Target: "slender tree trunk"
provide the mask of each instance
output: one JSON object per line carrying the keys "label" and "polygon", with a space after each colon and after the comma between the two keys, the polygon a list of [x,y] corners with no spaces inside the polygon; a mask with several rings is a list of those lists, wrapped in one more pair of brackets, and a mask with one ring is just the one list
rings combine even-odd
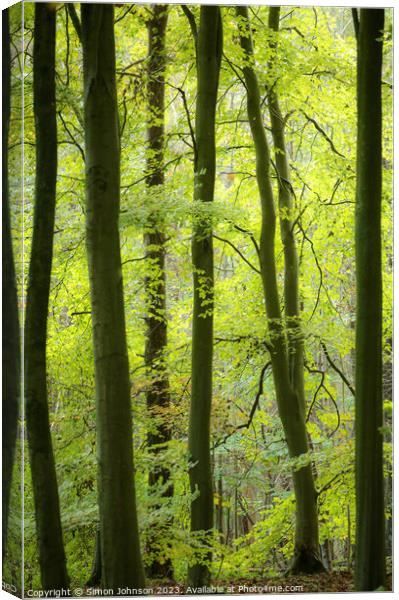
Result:
{"label": "slender tree trunk", "polygon": [[[191,530],[194,534],[201,531],[210,533],[213,527],[213,488],[210,451],[210,425],[212,394],[213,316],[213,288],[214,284],[212,230],[209,220],[201,217],[194,224],[192,240],[192,255],[194,292],[192,350],[192,389],[189,430],[189,454],[192,465],[189,472],[191,493],[199,492],[199,496],[191,503]],[[200,23],[197,44],[197,95],[195,132],[196,136],[196,154],[194,200],[208,203],[213,201],[215,180],[215,115],[222,47],[222,25],[219,7],[207,5],[200,8]],[[209,565],[198,562],[190,566],[188,574],[189,584],[193,586],[206,585],[210,579]],[[210,551],[206,557],[208,564],[212,557]]]}
{"label": "slender tree trunk", "polygon": [[101,548],[101,541],[100,528],[98,527],[96,531],[95,543],[94,550],[94,555],[90,577],[86,584],[89,586],[97,586],[101,584],[102,574]]}
{"label": "slender tree trunk", "polygon": [[3,10],[2,19],[3,46],[2,65],[2,115],[3,119],[2,140],[2,252],[3,268],[2,291],[2,371],[3,375],[2,384],[2,511],[3,518],[2,529],[2,547],[4,556],[6,549],[11,486],[17,435],[20,398],[20,341],[17,292],[11,233],[8,164],[8,145],[10,118],[11,94],[11,62],[10,43],[9,8]]}
{"label": "slender tree trunk", "polygon": [[383,459],[382,358],[382,285],[381,262],[381,210],[382,176],[382,122],[381,89],[384,9],[360,9],[358,45],[358,102],[356,221],[356,263],[357,295],[356,320],[356,493],[357,503],[356,526],[356,562],[355,575],[356,589],[360,591],[370,591],[385,585],[385,543]]}
{"label": "slender tree trunk", "polygon": [[[392,462],[391,463],[385,475],[384,484],[384,490],[385,506],[388,512],[385,523],[385,537],[386,557],[392,558],[393,526],[393,483]],[[392,385],[393,379],[393,357],[392,338],[389,338],[385,343],[389,348],[389,355],[384,358],[382,369],[382,375],[383,381],[382,386],[383,400],[392,402],[393,396],[393,389]],[[392,412],[384,412],[384,439],[382,443],[392,445]],[[393,456],[390,457],[392,461]]]}
{"label": "slender tree trunk", "polygon": [[218,461],[218,465],[219,473],[218,473],[216,486],[218,500],[216,520],[216,528],[219,533],[219,539],[222,544],[224,540],[224,527],[223,523],[224,507],[223,505],[224,501],[223,478],[223,461],[222,456],[223,455],[219,454]]}
{"label": "slender tree trunk", "polygon": [[54,8],[50,4],[40,3],[35,5],[33,76],[34,107],[36,130],[36,162],[35,207],[26,309],[25,336],[26,421],[35,509],[42,587],[46,589],[68,588],[68,579],[62,535],[57,482],[50,429],[46,377],[46,350],[47,320],[51,274],[56,196],[57,156],[56,102],[55,89],[55,61],[56,15]]}
{"label": "slender tree trunk", "polygon": [[351,569],[352,563],[352,554],[351,549],[352,551],[351,534],[351,517],[350,506],[348,503],[347,508],[347,529],[348,533],[347,537],[346,554],[347,567],[348,571]]}
{"label": "slender tree trunk", "polygon": [[[159,482],[168,484],[161,495],[166,498],[173,496],[173,487],[168,469],[157,466],[157,456],[162,450],[162,445],[171,440],[171,430],[168,424],[168,415],[162,412],[168,409],[170,402],[169,380],[165,360],[167,344],[166,289],[165,258],[166,254],[163,226],[156,213],[152,213],[149,218],[147,230],[144,235],[144,241],[148,272],[145,283],[147,307],[146,328],[145,362],[150,383],[146,393],[147,407],[155,419],[163,421],[155,426],[157,430],[148,432],[148,441],[149,449],[154,455],[153,465],[149,475],[149,487],[156,486]],[[165,36],[168,16],[167,5],[153,5],[152,15],[147,24],[148,30],[148,86],[147,90],[148,96],[149,119],[147,129],[148,146],[147,167],[147,184],[150,191],[161,190],[164,183],[164,133],[165,65],[166,61],[165,46]],[[148,568],[149,576],[159,578],[172,578],[173,573],[171,559],[167,558],[162,563],[156,558]],[[157,553],[157,538],[167,535],[165,531],[159,531],[155,529],[147,541],[147,551]]]}
{"label": "slender tree trunk", "polygon": [[115,69],[114,12],[112,5],[81,4],[84,76],[84,111],[86,158],[86,235],[91,295],[96,386],[96,398],[99,508],[103,585],[116,591],[118,587],[144,587],[144,578],[139,541],[136,506],[133,457],[129,370],[126,339],[121,261],[118,223],[120,199],[120,154]]}
{"label": "slender tree trunk", "polygon": [[[305,411],[304,374],[304,358],[303,335],[300,322],[298,258],[293,222],[293,189],[291,183],[290,171],[288,159],[288,153],[285,141],[285,126],[280,107],[278,95],[274,85],[268,91],[268,104],[271,123],[271,131],[273,140],[275,159],[278,177],[278,200],[280,219],[280,229],[284,252],[284,292],[285,318],[288,335],[288,350],[290,377],[291,383]],[[279,28],[280,6],[269,7],[269,27],[278,34]],[[273,42],[271,47],[276,48],[277,44]]]}
{"label": "slender tree trunk", "polygon": [[[279,414],[284,430],[290,456],[294,458],[309,452],[303,402],[293,385],[290,372],[289,348],[282,319],[276,273],[275,246],[275,237],[276,219],[272,186],[269,172],[270,166],[270,153],[262,118],[258,81],[253,65],[254,55],[247,7],[238,6],[236,10],[240,21],[240,42],[248,61],[243,70],[247,93],[247,110],[256,153],[256,172],[262,210],[262,221],[260,247],[260,263],[270,339],[269,343],[275,389]],[[294,558],[290,570],[294,573],[324,570],[319,555],[317,504],[317,497],[310,463],[301,469],[293,471],[293,479],[296,502],[296,521]]]}

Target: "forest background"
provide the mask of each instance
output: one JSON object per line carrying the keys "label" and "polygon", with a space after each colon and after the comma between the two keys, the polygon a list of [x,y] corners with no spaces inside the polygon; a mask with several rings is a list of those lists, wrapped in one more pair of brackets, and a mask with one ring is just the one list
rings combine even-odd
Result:
{"label": "forest background", "polygon": [[[194,541],[190,529],[190,503],[196,498],[189,487],[187,446],[191,383],[192,279],[191,242],[193,224],[204,218],[213,225],[215,288],[211,449],[214,521],[218,535],[212,538],[212,578],[224,581],[257,581],[288,569],[295,547],[295,502],[290,473],[311,463],[317,491],[320,550],[325,565],[337,571],[353,571],[355,528],[354,431],[354,334],[355,294],[354,211],[356,174],[356,42],[350,8],[282,6],[277,48],[268,26],[268,6],[252,6],[250,16],[265,127],[271,146],[271,177],[276,194],[279,186],[278,153],[274,147],[266,90],[276,85],[284,120],[293,205],[288,211],[298,247],[301,324],[305,346],[306,421],[312,452],[301,465],[288,457],[285,436],[279,418],[269,363],[264,301],[258,256],[261,219],[255,164],[256,158],[246,111],[246,88],[242,70],[245,60],[233,7],[222,8],[224,35],[216,113],[216,174],[214,203],[209,209],[193,198],[197,77],[192,23],[178,4],[169,7],[165,41],[165,113],[164,182],[149,186],[148,115],[148,5],[115,6],[116,75],[121,142],[121,182],[120,235],[134,433],[135,479],[139,526],[145,569],[166,564],[175,581],[184,581],[189,563],[207,561],[208,542]],[[98,516],[94,368],[89,281],[85,241],[85,192],[82,48],[71,13],[61,4],[56,7],[56,75],[58,150],[57,196],[47,332],[47,390],[62,526],[69,579],[82,586],[93,576],[98,538]],[[19,199],[21,80],[18,71],[21,12],[17,5],[9,13],[15,40],[11,99],[15,117],[10,120],[10,200],[18,288],[26,287],[27,269],[22,272],[21,230],[27,266],[33,225],[36,147],[33,108],[32,63],[34,4],[25,2],[24,155],[24,206]],[[392,17],[388,9],[385,18],[383,77],[383,172],[382,217],[384,404],[384,481],[388,571],[391,551],[392,272]],[[159,282],[159,267],[151,253],[154,214],[162,227],[165,256],[167,347],[161,363],[148,368],[145,349],[148,320],[148,281]],[[25,462],[25,588],[41,588],[30,468]],[[9,532],[10,555],[17,557],[20,544],[18,477],[13,478]],[[168,403],[154,411],[148,409],[148,394],[161,369],[168,386]],[[171,437],[156,452],[157,466],[169,479],[148,482],[155,458],[149,439],[166,423]],[[277,282],[283,299],[284,246],[276,235]],[[6,579],[18,584],[21,564],[9,558],[4,564]],[[199,23],[198,7],[191,9]]]}

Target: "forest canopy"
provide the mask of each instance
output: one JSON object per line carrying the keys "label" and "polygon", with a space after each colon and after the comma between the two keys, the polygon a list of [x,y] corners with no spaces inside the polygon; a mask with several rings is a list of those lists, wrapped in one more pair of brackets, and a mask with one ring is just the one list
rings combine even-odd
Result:
{"label": "forest canopy", "polygon": [[[8,523],[2,578],[18,590],[27,589],[152,587],[156,584],[203,586],[269,581],[284,574],[350,574],[343,589],[378,589],[391,569],[392,523],[392,10],[333,7],[122,4],[25,3],[12,6],[3,17],[3,47],[9,49],[11,115],[3,114],[3,191],[7,177],[7,207],[3,198],[3,239],[12,238],[5,265],[10,339],[8,354],[18,366],[18,316],[12,290],[18,292],[19,323],[24,329],[24,407],[18,421],[26,424],[25,454],[16,438],[19,371],[7,380],[7,398],[16,398],[9,410],[8,462],[6,511]],[[356,520],[356,506],[370,532],[380,559],[376,567],[362,568],[371,559],[359,550],[371,542]],[[361,501],[365,481],[373,494],[375,511]],[[24,505],[24,563],[22,572],[20,517]],[[21,470],[24,474],[23,499],[20,493]]]}

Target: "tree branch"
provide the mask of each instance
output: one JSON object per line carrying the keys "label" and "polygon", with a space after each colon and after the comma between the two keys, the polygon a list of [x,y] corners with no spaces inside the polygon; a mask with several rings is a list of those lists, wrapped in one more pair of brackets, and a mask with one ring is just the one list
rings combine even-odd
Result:
{"label": "tree branch", "polygon": [[234,228],[239,231],[249,236],[254,246],[257,253],[259,260],[260,258],[260,250],[259,245],[254,235],[251,231],[245,229],[235,224],[234,223]]}
{"label": "tree branch", "polygon": [[243,85],[246,91],[247,91],[247,87],[245,81],[241,76],[238,70],[238,69],[227,56],[223,51],[223,57],[226,61],[234,73]]}
{"label": "tree branch", "polygon": [[196,169],[198,155],[197,146],[194,130],[191,120],[191,118],[187,102],[185,91],[181,88],[172,84],[169,82],[165,81],[165,84],[174,89],[178,91],[182,97],[183,105],[186,115],[191,139],[194,152],[194,165]]}
{"label": "tree branch", "polygon": [[356,39],[358,42],[359,35],[359,31],[360,25],[359,20],[359,16],[357,8],[352,8],[352,14],[354,29]]}
{"label": "tree branch", "polygon": [[75,7],[73,3],[67,3],[67,8],[73,24],[79,40],[81,44],[82,42],[82,30],[80,21]]}
{"label": "tree branch", "polygon": [[[129,184],[123,185],[121,185],[121,189],[128,189],[146,180],[149,174],[150,173],[146,173],[145,175],[136,180]],[[166,167],[176,162],[180,162],[183,158],[185,156],[190,153],[185,153],[174,158],[169,161],[167,161],[163,166],[164,171]]]}
{"label": "tree branch", "polygon": [[338,478],[348,473],[352,470],[352,467],[350,467],[346,469],[337,474],[319,490],[316,493],[317,497],[318,497],[323,493],[327,491]]}
{"label": "tree branch", "polygon": [[67,123],[66,122],[63,117],[62,112],[63,111],[59,110],[58,115],[66,132],[69,136],[72,142],[78,149],[83,159],[83,162],[85,162],[85,154],[83,149],[81,145],[79,144],[74,136],[68,127]]}
{"label": "tree branch", "polygon": [[122,266],[129,263],[134,262],[145,260],[146,260],[147,256],[145,256],[141,257],[128,259],[122,262],[121,264]]}
{"label": "tree branch", "polygon": [[339,156],[343,158],[345,158],[345,157],[342,153],[337,150],[332,140],[317,122],[315,119],[309,116],[303,111],[301,111],[302,113],[309,122],[313,124],[316,129],[324,138],[329,144],[331,148],[332,151]]}
{"label": "tree branch", "polygon": [[331,438],[336,432],[339,429],[341,422],[340,414],[338,406],[334,398],[326,386],[323,383],[323,386],[322,386],[326,393],[329,397],[333,404],[335,408],[337,416],[337,424],[334,430],[328,434],[327,438]]}
{"label": "tree branch", "polygon": [[320,370],[311,369],[306,365],[307,370],[311,372],[316,372],[320,374],[321,375],[321,379],[319,384],[314,394],[313,399],[309,408],[308,413],[306,418],[306,422],[308,422],[312,411],[317,399],[318,394],[321,388],[324,387],[325,372]]}
{"label": "tree branch", "polygon": [[195,17],[191,10],[189,9],[187,5],[182,4],[181,7],[189,22],[193,37],[195,46],[196,49],[197,47],[198,35],[198,31],[196,22]]}
{"label": "tree branch", "polygon": [[348,388],[352,394],[354,397],[355,395],[355,390],[345,375],[333,361],[330,356],[328,352],[325,344],[323,340],[320,340],[320,343],[326,358],[330,365],[333,369],[341,378]]}
{"label": "tree branch", "polygon": [[263,383],[264,379],[267,369],[271,366],[271,362],[269,360],[264,366],[261,371],[259,380],[258,389],[253,405],[251,409],[249,417],[247,422],[240,425],[236,427],[234,431],[226,435],[223,439],[218,441],[213,445],[212,450],[218,447],[226,442],[228,438],[229,438],[241,429],[249,428],[251,424],[257,408],[259,404],[260,399],[264,392],[263,387]]}
{"label": "tree branch", "polygon": [[260,275],[261,271],[250,262],[234,244],[228,240],[220,237],[213,233],[213,237],[218,240],[222,242],[226,243],[234,249],[235,251],[250,268]]}
{"label": "tree branch", "polygon": [[114,20],[114,25],[125,18],[130,12],[135,11],[136,7],[135,5],[130,5],[129,8],[118,17]]}

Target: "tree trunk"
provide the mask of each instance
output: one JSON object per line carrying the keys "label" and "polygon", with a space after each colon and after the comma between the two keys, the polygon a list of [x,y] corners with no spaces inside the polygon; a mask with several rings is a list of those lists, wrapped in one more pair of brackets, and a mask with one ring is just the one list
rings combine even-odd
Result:
{"label": "tree trunk", "polygon": [[96,531],[95,543],[94,550],[94,555],[90,577],[86,585],[92,587],[101,585],[102,573],[101,548],[101,541],[100,528],[98,527]]}
{"label": "tree trunk", "polygon": [[46,589],[68,588],[68,582],[60,516],[58,489],[50,429],[46,377],[46,349],[47,321],[52,261],[56,194],[57,162],[57,145],[55,72],[56,12],[49,4],[41,3],[35,5],[33,72],[34,107],[36,131],[36,170],[34,219],[26,307],[25,334],[25,367],[26,421],[34,501],[42,587]]}
{"label": "tree trunk", "polygon": [[129,370],[126,339],[121,261],[118,223],[120,199],[120,154],[115,73],[114,12],[112,5],[82,4],[82,31],[84,74],[84,113],[86,156],[86,237],[91,296],[96,387],[96,405],[99,503],[103,585],[116,591],[118,587],[144,587],[144,578],[139,541],[136,506],[133,457]]}
{"label": "tree trunk", "polygon": [[[281,238],[284,251],[284,291],[285,319],[288,337],[288,352],[290,379],[292,385],[305,411],[304,374],[304,358],[303,335],[300,322],[298,258],[294,229],[293,208],[293,189],[291,183],[288,153],[285,141],[285,126],[275,85],[268,90],[268,105],[271,123],[271,131],[273,140],[275,159],[278,177],[278,198]],[[269,7],[269,27],[278,34],[279,28],[280,6]],[[271,43],[272,48],[277,48],[277,43]]]}
{"label": "tree trunk", "polygon": [[[292,382],[290,375],[289,344],[288,346],[281,312],[276,272],[275,247],[275,237],[276,219],[272,186],[269,172],[270,166],[270,157],[269,148],[262,119],[258,81],[253,66],[254,55],[247,8],[240,6],[236,8],[240,23],[240,42],[248,61],[243,70],[247,92],[247,109],[256,155],[256,173],[262,209],[262,219],[260,249],[260,263],[270,339],[269,343],[274,383],[279,414],[284,430],[290,457],[294,458],[309,452],[303,401],[299,396]],[[319,571],[324,569],[319,556],[317,505],[317,497],[310,464],[292,472],[296,502],[295,552],[290,570],[294,573]]]}
{"label": "tree trunk", "polygon": [[383,450],[382,354],[382,285],[381,260],[382,126],[381,89],[384,9],[360,9],[358,45],[358,75],[357,92],[358,122],[357,145],[356,232],[356,276],[357,282],[356,333],[356,492],[357,503],[356,524],[356,555],[355,582],[357,591],[371,591],[385,585],[385,564]]}
{"label": "tree trunk", "polygon": [[[162,494],[166,499],[174,495],[169,469],[157,467],[157,456],[162,450],[162,446],[171,440],[171,430],[168,424],[168,415],[162,412],[167,410],[170,404],[169,380],[166,366],[167,332],[166,300],[165,247],[165,234],[158,216],[154,211],[149,217],[147,229],[144,235],[144,242],[148,273],[145,280],[147,311],[146,326],[145,365],[150,382],[146,394],[147,408],[154,418],[163,422],[157,424],[155,432],[150,431],[147,436],[149,449],[154,455],[153,466],[149,476],[149,484],[150,488],[160,482],[167,485]],[[148,86],[147,90],[149,115],[147,130],[148,145],[147,166],[147,183],[150,193],[161,190],[164,183],[164,133],[165,65],[166,61],[165,46],[165,36],[168,14],[166,5],[153,5],[152,15],[147,24],[148,30]],[[148,568],[148,575],[154,578],[173,578],[173,572],[170,557],[161,562],[155,558]],[[157,538],[167,535],[165,531],[156,530],[152,531],[147,542],[148,553],[157,553]]]}
{"label": "tree trunk", "polygon": [[218,468],[219,472],[217,478],[216,488],[218,501],[217,507],[216,524],[216,528],[219,534],[220,543],[224,543],[224,527],[223,523],[224,509],[223,502],[224,504],[223,476],[223,463],[222,454],[219,454],[218,461]]}
{"label": "tree trunk", "polygon": [[[392,463],[385,478],[384,487],[385,506],[389,512],[386,518],[385,536],[386,540],[386,556],[392,558],[393,526],[392,511],[393,513],[393,488]],[[388,400],[392,401],[392,379],[393,375],[392,352],[392,338],[387,341],[390,348],[390,354],[386,361],[383,364],[383,401]],[[392,415],[389,413],[384,413],[384,424],[385,430],[384,443],[392,444]]]}
{"label": "tree trunk", "polygon": [[[211,532],[213,525],[213,489],[210,452],[210,424],[212,393],[213,319],[213,285],[214,287],[212,229],[208,219],[201,217],[195,221],[192,239],[192,255],[194,292],[192,350],[192,388],[189,429],[189,449],[190,461],[194,464],[189,470],[191,493],[199,492],[199,496],[191,503],[191,532]],[[222,26],[219,6],[201,6],[200,21],[197,44],[197,93],[195,134],[196,138],[196,152],[194,200],[206,203],[213,202],[215,179],[215,115],[222,47]],[[189,567],[188,578],[190,586],[208,585],[210,578],[209,565],[198,562]],[[211,550],[206,557],[207,564],[212,560]]]}
{"label": "tree trunk", "polygon": [[2,511],[3,518],[2,531],[2,549],[4,557],[6,549],[11,486],[17,436],[20,395],[20,339],[18,309],[18,302],[11,232],[8,163],[8,144],[10,120],[11,94],[11,60],[10,43],[9,8],[3,10],[2,19],[3,46],[2,65],[2,115],[3,119],[2,140],[2,250],[3,269],[2,290],[2,326],[2,371],[3,375],[2,386]]}

